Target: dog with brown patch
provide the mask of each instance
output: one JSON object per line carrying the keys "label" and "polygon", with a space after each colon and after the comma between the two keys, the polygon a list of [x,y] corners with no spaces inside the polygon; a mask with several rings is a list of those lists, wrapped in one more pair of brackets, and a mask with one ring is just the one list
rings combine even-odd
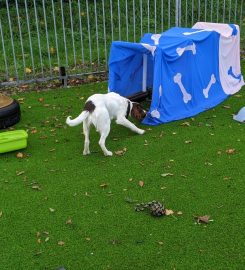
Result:
{"label": "dog with brown patch", "polygon": [[111,92],[106,94],[95,94],[89,97],[86,102],[84,108],[82,112],[79,116],[72,120],[70,116],[67,117],[66,122],[69,126],[76,126],[83,123],[83,132],[85,137],[84,148],[83,154],[86,155],[90,154],[89,146],[90,142],[89,137],[90,127],[92,123],[100,134],[99,144],[105,156],[113,156],[112,152],[107,149],[105,145],[106,139],[110,132],[110,128],[111,120],[115,119],[117,124],[122,125],[141,135],[144,134],[145,131],[137,127],[131,122],[127,119],[130,115],[139,121],[143,120],[146,115],[146,111],[144,111],[138,103],[132,102],[116,93]]}

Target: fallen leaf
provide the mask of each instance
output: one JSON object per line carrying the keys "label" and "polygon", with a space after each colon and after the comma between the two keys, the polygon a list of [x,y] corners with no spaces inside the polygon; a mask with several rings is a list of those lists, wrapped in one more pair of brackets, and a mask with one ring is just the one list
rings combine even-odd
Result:
{"label": "fallen leaf", "polygon": [[178,215],[182,215],[183,214],[182,211],[178,211],[176,214]]}
{"label": "fallen leaf", "polygon": [[90,237],[86,237],[85,240],[90,241],[92,239]]}
{"label": "fallen leaf", "polygon": [[33,72],[32,71],[30,68],[26,67],[25,69],[25,73],[29,74]]}
{"label": "fallen leaf", "polygon": [[165,244],[161,241],[158,241],[159,246],[160,245],[161,245]]}
{"label": "fallen leaf", "polygon": [[93,77],[95,76],[91,74],[90,75],[89,74],[87,78],[89,81],[93,81],[95,77]]}
{"label": "fallen leaf", "polygon": [[58,245],[60,246],[64,246],[65,244],[65,242],[63,241],[58,241]]}
{"label": "fallen leaf", "polygon": [[165,173],[161,174],[162,177],[173,176],[175,174],[169,173]]}
{"label": "fallen leaf", "polygon": [[235,151],[237,150],[233,149],[227,149],[226,152],[228,154],[235,154]]}
{"label": "fallen leaf", "polygon": [[208,224],[210,220],[209,221],[210,216],[208,215],[203,215],[205,216],[194,217],[196,218],[198,223],[203,223]]}
{"label": "fallen leaf", "polygon": [[186,140],[185,143],[188,144],[192,143],[192,140]]}
{"label": "fallen leaf", "polygon": [[139,181],[138,183],[140,187],[143,187],[144,186],[144,182],[143,181]]}
{"label": "fallen leaf", "polygon": [[39,98],[38,100],[40,103],[44,101],[44,98]]}
{"label": "fallen leaf", "polygon": [[3,215],[3,212],[1,210],[0,213],[0,219]]}
{"label": "fallen leaf", "polygon": [[108,187],[108,184],[107,183],[104,183],[100,184],[101,189],[102,188],[104,188]]}
{"label": "fallen leaf", "polygon": [[55,66],[53,70],[57,72],[59,72],[59,67],[56,66],[56,68]]}
{"label": "fallen leaf", "polygon": [[56,50],[54,47],[50,47],[50,52],[51,54],[55,54]]}
{"label": "fallen leaf", "polygon": [[47,236],[44,241],[47,242],[50,240],[49,236],[48,238]]}
{"label": "fallen leaf", "polygon": [[41,187],[37,184],[33,184],[32,187],[32,189],[40,191],[41,189]]}
{"label": "fallen leaf", "polygon": [[128,148],[124,148],[121,150],[115,151],[115,154],[119,156],[122,156],[126,153],[127,149]]}
{"label": "fallen leaf", "polygon": [[72,220],[70,219],[69,218],[66,222],[67,225],[71,225],[72,224]]}
{"label": "fallen leaf", "polygon": [[165,209],[165,215],[167,216],[175,214],[174,213],[174,211],[170,209]]}
{"label": "fallen leaf", "polygon": [[180,124],[182,126],[190,126],[190,123],[187,121]]}
{"label": "fallen leaf", "polygon": [[16,171],[16,175],[19,176],[25,173],[25,171]]}
{"label": "fallen leaf", "polygon": [[24,154],[20,152],[19,151],[16,155],[17,158],[24,158]]}
{"label": "fallen leaf", "polygon": [[223,105],[222,108],[229,109],[232,107],[228,105]]}
{"label": "fallen leaf", "polygon": [[51,208],[49,208],[50,213],[51,212],[55,212],[55,209]]}
{"label": "fallen leaf", "polygon": [[32,135],[33,134],[36,134],[38,131],[35,129],[31,130]]}

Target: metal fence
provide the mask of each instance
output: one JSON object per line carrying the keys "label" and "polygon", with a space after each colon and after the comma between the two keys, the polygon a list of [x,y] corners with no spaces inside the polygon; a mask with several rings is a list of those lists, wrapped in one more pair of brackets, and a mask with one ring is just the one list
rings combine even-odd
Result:
{"label": "metal fence", "polygon": [[78,77],[87,74],[106,72],[110,45],[113,40],[138,41],[145,32],[159,33],[173,26],[190,27],[197,21],[205,21],[227,23],[237,23],[243,31],[242,26],[244,19],[244,0],[113,0],[12,0],[0,1],[0,86],[41,81],[60,78],[60,67],[65,67],[68,77]]}

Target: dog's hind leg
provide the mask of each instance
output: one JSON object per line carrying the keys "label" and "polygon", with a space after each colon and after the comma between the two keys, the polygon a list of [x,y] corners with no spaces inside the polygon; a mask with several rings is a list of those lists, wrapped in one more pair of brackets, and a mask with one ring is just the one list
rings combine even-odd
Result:
{"label": "dog's hind leg", "polygon": [[101,134],[100,141],[99,139],[99,144],[105,156],[112,156],[113,154],[112,152],[107,149],[105,145],[105,141],[109,133],[109,131],[106,133],[104,130]]}
{"label": "dog's hind leg", "polygon": [[110,123],[106,123],[103,127],[104,128],[99,130],[99,131],[101,135],[99,142],[99,144],[105,156],[111,156],[114,154],[106,148],[105,143],[107,137],[108,137],[110,130]]}
{"label": "dog's hind leg", "polygon": [[90,124],[87,119],[83,122],[83,131],[85,138],[84,144],[84,148],[83,155],[86,155],[90,154],[89,146],[90,142],[89,138],[90,128]]}
{"label": "dog's hind leg", "polygon": [[127,119],[125,117],[121,117],[117,119],[116,122],[117,124],[122,125],[132,130],[132,131],[137,133],[141,135],[145,133],[145,131],[141,129],[140,129],[137,127]]}

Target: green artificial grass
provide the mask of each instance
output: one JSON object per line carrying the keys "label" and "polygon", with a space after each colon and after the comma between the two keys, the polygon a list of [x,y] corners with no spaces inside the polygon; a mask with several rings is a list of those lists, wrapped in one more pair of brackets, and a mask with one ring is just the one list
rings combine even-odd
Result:
{"label": "green artificial grass", "polygon": [[[1,269],[53,269],[59,269],[63,267],[68,270],[93,269],[155,269],[242,269],[245,263],[244,210],[244,193],[245,157],[244,125],[232,120],[232,115],[244,106],[245,88],[237,94],[228,98],[225,102],[214,108],[192,118],[152,127],[136,124],[147,130],[144,135],[140,136],[123,127],[113,124],[107,143],[108,150],[114,151],[128,149],[123,156],[104,157],[98,143],[99,136],[93,128],[91,135],[91,156],[82,156],[83,140],[81,126],[70,128],[65,125],[65,120],[68,115],[76,116],[80,112],[87,97],[93,93],[106,92],[107,87],[106,83],[98,83],[75,88],[16,94],[22,103],[22,120],[15,128],[28,130],[29,136],[27,149],[1,155],[0,170],[0,255]],[[154,218],[146,212],[134,212],[135,201],[147,202],[152,200],[162,201],[165,207],[176,212],[173,216]],[[193,216],[210,215],[211,222],[207,224],[197,225]],[[17,152],[24,153],[24,158],[16,158]],[[174,174],[164,177],[160,175],[167,173]],[[139,184],[139,180],[144,182],[143,188]],[[176,215],[179,210],[183,215]],[[243,75],[245,70],[243,61]]]}

